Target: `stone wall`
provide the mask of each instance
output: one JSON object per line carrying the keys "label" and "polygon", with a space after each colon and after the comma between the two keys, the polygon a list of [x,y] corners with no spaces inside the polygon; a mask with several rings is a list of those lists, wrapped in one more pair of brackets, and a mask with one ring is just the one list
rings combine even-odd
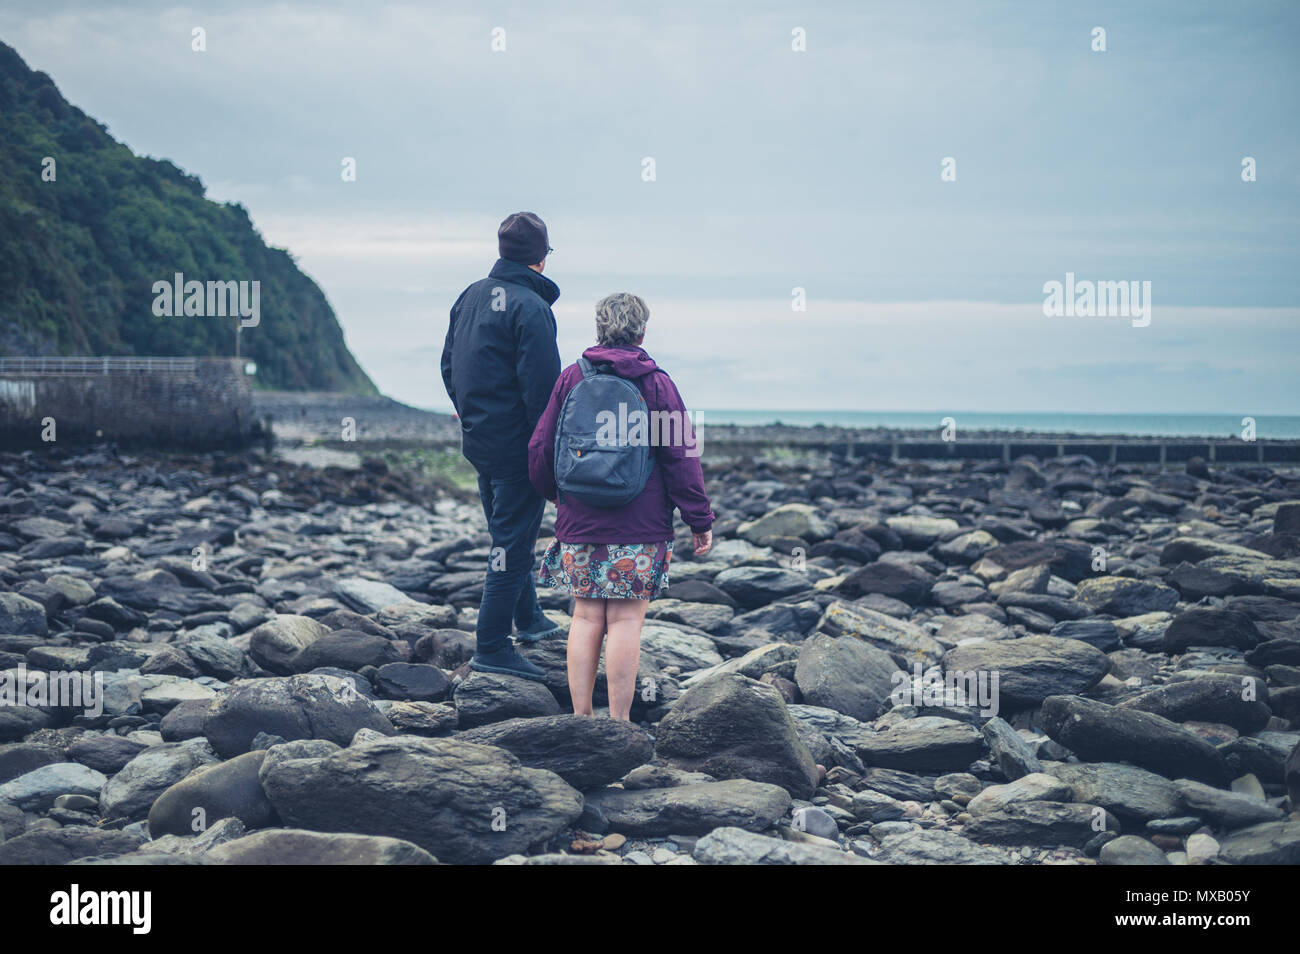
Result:
{"label": "stone wall", "polygon": [[116,368],[97,372],[68,373],[63,370],[0,370],[0,446],[17,447],[42,445],[47,419],[53,419],[57,443],[110,440],[129,445],[202,448],[243,446],[260,437],[261,427],[252,405],[250,378],[245,372],[242,359],[212,358],[145,370]]}

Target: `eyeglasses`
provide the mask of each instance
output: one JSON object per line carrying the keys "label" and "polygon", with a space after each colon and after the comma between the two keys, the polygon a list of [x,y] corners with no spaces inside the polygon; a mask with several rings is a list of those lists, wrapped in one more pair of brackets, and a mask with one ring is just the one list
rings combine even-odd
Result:
{"label": "eyeglasses", "polygon": [[548,255],[554,252],[554,248],[548,246],[547,253]]}

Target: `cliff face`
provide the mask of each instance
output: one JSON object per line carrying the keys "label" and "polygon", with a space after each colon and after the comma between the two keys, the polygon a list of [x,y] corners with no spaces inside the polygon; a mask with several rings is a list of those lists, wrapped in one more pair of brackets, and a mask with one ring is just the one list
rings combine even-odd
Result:
{"label": "cliff face", "polygon": [[265,245],[240,204],[221,204],[205,198],[202,182],[167,161],[137,156],[110,136],[105,127],[66,101],[46,74],[30,70],[14,49],[0,42],[0,295],[0,354],[137,354],[215,356],[234,354],[237,319],[202,306],[176,316],[157,306],[159,282],[173,283],[176,275],[204,284],[203,305],[209,282],[258,282],[258,320],[244,319],[239,350],[258,363],[257,383],[265,387],[378,393],[349,351],[335,315],[320,288],[297,268],[289,252]]}

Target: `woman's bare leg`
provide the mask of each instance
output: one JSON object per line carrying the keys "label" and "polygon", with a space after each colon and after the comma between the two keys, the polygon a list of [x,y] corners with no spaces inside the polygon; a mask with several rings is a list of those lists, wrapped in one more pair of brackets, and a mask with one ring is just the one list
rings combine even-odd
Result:
{"label": "woman's bare leg", "polygon": [[575,598],[571,626],[567,643],[567,667],[569,687],[575,714],[591,715],[593,711],[592,697],[598,670],[602,644],[606,630],[605,599]]}
{"label": "woman's bare leg", "polygon": [[648,606],[648,600],[633,599],[610,599],[606,601],[605,618],[608,634],[605,653],[605,661],[611,717],[630,722],[630,708],[636,692],[636,680],[639,663],[641,630]]}

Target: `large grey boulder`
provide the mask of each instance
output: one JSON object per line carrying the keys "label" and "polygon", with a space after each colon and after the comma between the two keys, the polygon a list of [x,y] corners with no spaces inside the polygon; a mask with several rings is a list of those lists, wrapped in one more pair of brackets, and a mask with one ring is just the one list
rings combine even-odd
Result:
{"label": "large grey boulder", "polygon": [[460,728],[466,729],[512,719],[560,714],[560,704],[545,684],[513,676],[471,671],[468,677],[456,686],[453,696]]}
{"label": "large grey boulder", "polygon": [[262,668],[279,675],[288,675],[294,672],[294,661],[300,652],[312,643],[331,632],[329,628],[314,619],[304,616],[284,614],[278,615],[255,628],[249,636],[249,654]]}
{"label": "large grey boulder", "polygon": [[341,629],[329,632],[304,647],[290,662],[293,672],[306,673],[319,668],[335,668],[356,672],[367,666],[378,668],[401,660],[401,654],[394,642],[386,637],[356,630]]}
{"label": "large grey boulder", "polygon": [[416,604],[416,601],[389,583],[357,577],[350,577],[335,581],[332,589],[334,594],[352,609],[361,614],[377,613],[384,608],[398,604]]}
{"label": "large grey boulder", "polygon": [[224,818],[237,818],[247,831],[265,827],[274,823],[274,812],[261,786],[259,772],[266,755],[265,749],[241,755],[195,772],[165,790],[155,801],[147,816],[151,837],[157,838],[164,834],[191,835]]}
{"label": "large grey boulder", "polygon": [[453,863],[485,863],[542,844],[574,822],[583,810],[582,796],[554,773],[525,767],[507,750],[449,739],[431,739],[403,736],[356,744],[323,757],[279,760],[262,773],[263,788],[285,825],[317,831],[380,835],[412,841],[441,860]]}
{"label": "large grey boulder", "polygon": [[926,602],[935,583],[935,577],[915,565],[881,560],[866,565],[848,574],[835,588],[836,593],[855,599],[871,594],[880,594],[913,606],[919,606]]}
{"label": "large grey boulder", "polygon": [[19,635],[45,635],[47,631],[46,611],[43,604],[14,592],[0,592],[0,633]]}
{"label": "large grey boulder", "polygon": [[84,765],[72,762],[58,762],[36,768],[0,785],[0,803],[10,804],[26,811],[40,811],[50,808],[57,797],[64,794],[75,794],[98,798],[107,779],[103,773]]}
{"label": "large grey boulder", "polygon": [[888,700],[894,686],[894,674],[899,668],[890,655],[851,636],[833,637],[815,633],[804,642],[799,655],[794,678],[807,704],[832,709],[863,721],[874,719]]}
{"label": "large grey boulder", "polygon": [[454,736],[460,741],[499,746],[514,754],[524,766],[552,771],[581,792],[614,782],[653,757],[653,740],[643,729],[631,723],[606,716],[561,715],[513,719],[463,731]]}
{"label": "large grey boulder", "polygon": [[1011,709],[1039,704],[1049,696],[1084,692],[1096,685],[1110,669],[1110,662],[1106,655],[1087,643],[1077,640],[1048,636],[1028,637],[963,645],[948,651],[942,658],[944,672],[983,673],[998,673],[998,699],[1003,707]]}
{"label": "large grey boulder", "polygon": [[1120,703],[1120,707],[1153,713],[1175,722],[1196,721],[1220,723],[1232,726],[1242,733],[1256,732],[1268,724],[1271,714],[1267,701],[1268,694],[1263,680],[1255,679],[1252,687],[1259,698],[1247,698],[1246,679],[1214,675],[1164,684]]}
{"label": "large grey boulder", "polygon": [[1072,799],[1072,787],[1055,776],[1042,773],[1033,773],[1006,784],[988,786],[973,797],[966,807],[973,816],[1001,810],[1012,804],[1029,801],[1045,801],[1066,802]]}
{"label": "large grey boulder", "polygon": [[936,662],[944,652],[944,646],[918,625],[888,615],[857,603],[837,601],[828,605],[817,625],[819,631],[832,636],[851,636],[888,652],[896,652],[926,662]]}
{"label": "large grey boulder", "polygon": [[741,566],[724,570],[714,578],[713,583],[745,609],[753,609],[812,588],[812,579],[796,571],[772,567],[750,566]]}
{"label": "large grey boulder", "polygon": [[1175,781],[1175,786],[1189,809],[1189,813],[1209,819],[1218,825],[1228,829],[1237,829],[1260,823],[1282,820],[1286,815],[1281,809],[1257,797],[1243,793],[1217,788],[1187,779]]}
{"label": "large grey boulder", "polygon": [[656,753],[676,767],[706,773],[720,779],[742,778],[779,785],[796,798],[811,798],[819,773],[779,693],[773,687],[736,673],[719,673],[697,683],[685,692],[657,727]]}
{"label": "large grey boulder", "polygon": [[969,724],[939,717],[928,716],[899,722],[885,731],[858,735],[854,740],[854,750],[865,765],[898,769],[915,772],[964,772],[970,764],[985,753],[985,741],[979,730]]}
{"label": "large grey boulder", "polygon": [[141,819],[145,817],[156,799],[167,789],[200,767],[218,761],[215,754],[205,739],[192,739],[181,742],[165,743],[147,748],[129,762],[103,786],[100,796],[100,808],[105,818],[120,818]]}
{"label": "large grey boulder", "polygon": [[786,538],[800,538],[809,542],[817,542],[831,537],[836,531],[835,525],[809,504],[788,503],[779,506],[754,520],[742,523],[736,531],[740,537],[759,546],[771,546]]}
{"label": "large grey boulder", "polygon": [[1227,766],[1223,755],[1208,741],[1155,714],[1108,705],[1075,695],[1056,695],[1044,700],[1041,712],[1041,724],[1051,738],[1087,761],[1126,761],[1171,778],[1187,777],[1219,787],[1227,785]]}
{"label": "large grey boulder", "polygon": [[1179,594],[1177,590],[1156,582],[1116,576],[1086,578],[1078,584],[1074,598],[1097,612],[1119,617],[1125,617],[1160,611],[1170,611],[1178,604]]}
{"label": "large grey boulder", "polygon": [[1100,806],[1126,821],[1147,822],[1155,819],[1176,817],[1184,813],[1185,807],[1174,783],[1161,775],[1133,765],[1115,762],[1070,763],[1049,762],[1043,764],[1043,771],[1060,779],[1071,787],[1072,801]]}
{"label": "large grey boulder", "polygon": [[1120,821],[1101,807],[1086,804],[1045,801],[1022,801],[1009,804],[999,810],[977,815],[965,826],[964,835],[974,841],[987,844],[1083,847],[1102,832],[1121,833]]}
{"label": "large grey boulder", "polygon": [[393,734],[393,726],[373,703],[356,691],[354,684],[338,677],[318,674],[301,675],[239,681],[221,692],[211,706],[203,724],[203,733],[220,757],[227,758],[249,751],[256,736],[262,732],[287,740],[304,739],[326,739],[342,745],[348,744],[359,729],[368,728],[387,734]]}

